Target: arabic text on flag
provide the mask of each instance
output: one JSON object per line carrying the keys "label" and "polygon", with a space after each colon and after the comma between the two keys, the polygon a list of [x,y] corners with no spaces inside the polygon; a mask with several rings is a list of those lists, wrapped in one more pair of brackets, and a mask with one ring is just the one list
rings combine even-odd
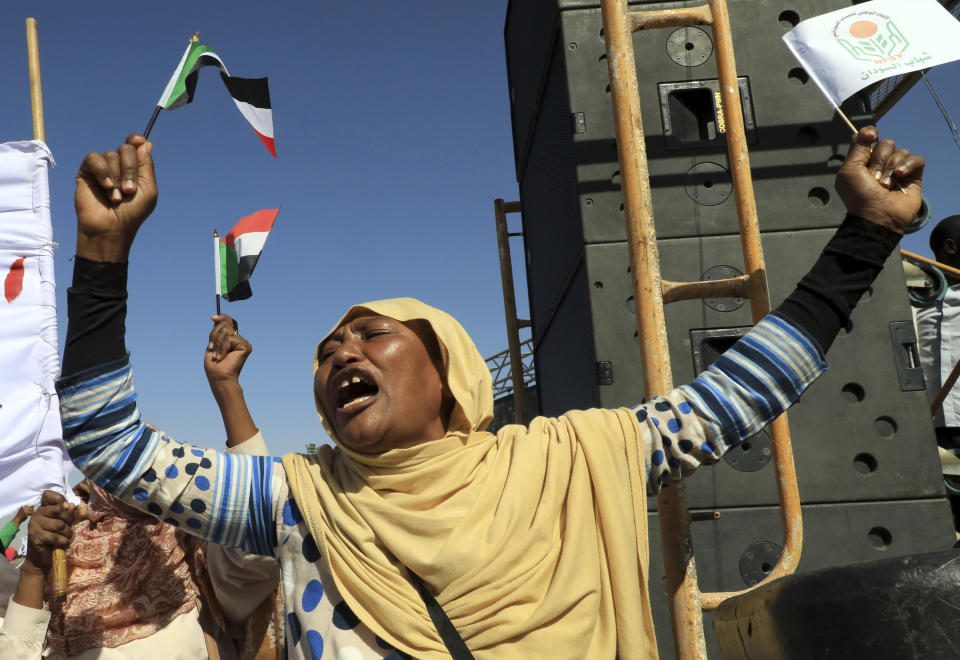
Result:
{"label": "arabic text on flag", "polygon": [[787,46],[830,101],[836,106],[861,89],[884,78],[922,70],[960,58],[960,23],[935,0],[872,0],[852,7],[814,17],[800,23],[783,37]]}

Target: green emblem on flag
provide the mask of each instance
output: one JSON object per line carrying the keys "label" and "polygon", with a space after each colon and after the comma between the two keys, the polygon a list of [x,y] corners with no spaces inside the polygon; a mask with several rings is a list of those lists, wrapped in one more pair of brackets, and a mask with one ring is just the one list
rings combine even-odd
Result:
{"label": "green emblem on flag", "polygon": [[856,60],[879,64],[891,58],[899,58],[909,47],[910,43],[902,32],[892,20],[888,20],[882,30],[876,21],[861,18],[838,30],[840,34],[847,34],[849,38],[837,37],[836,41]]}

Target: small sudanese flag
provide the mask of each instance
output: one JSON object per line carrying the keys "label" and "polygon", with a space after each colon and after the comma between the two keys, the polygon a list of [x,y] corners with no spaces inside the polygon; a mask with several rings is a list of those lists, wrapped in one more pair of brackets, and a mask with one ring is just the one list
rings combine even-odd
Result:
{"label": "small sudanese flag", "polygon": [[208,45],[191,40],[179,64],[167,85],[157,104],[161,109],[170,110],[178,108],[192,101],[197,83],[199,69],[208,66],[216,66],[220,71],[221,77],[237,107],[253,128],[271,154],[276,158],[272,114],[267,77],[251,79],[231,76],[221,59]]}
{"label": "small sudanese flag", "polygon": [[261,210],[240,220],[225,237],[215,237],[215,265],[217,294],[229,301],[243,300],[251,297],[252,293],[249,282],[269,232],[279,212],[279,208]]}

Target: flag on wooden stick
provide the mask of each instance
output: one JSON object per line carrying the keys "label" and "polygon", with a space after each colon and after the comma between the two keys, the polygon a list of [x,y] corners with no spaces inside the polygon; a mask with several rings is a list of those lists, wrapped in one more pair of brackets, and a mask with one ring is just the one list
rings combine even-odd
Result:
{"label": "flag on wooden stick", "polygon": [[856,92],[882,79],[925,69],[960,58],[960,23],[935,0],[871,0],[848,8],[827,13],[801,22],[783,37],[787,46],[835,108]]}
{"label": "flag on wooden stick", "polygon": [[189,43],[179,64],[163,92],[157,104],[157,109],[172,110],[180,107],[192,101],[197,83],[199,69],[208,66],[216,66],[220,71],[221,77],[237,107],[253,128],[271,154],[276,157],[271,106],[267,78],[248,79],[231,76],[220,57],[207,45],[194,39]]}
{"label": "flag on wooden stick", "polygon": [[217,294],[228,301],[243,300],[251,297],[252,293],[249,281],[265,243],[268,234],[279,212],[279,208],[261,210],[240,220],[225,237],[215,237],[215,266],[217,289]]}

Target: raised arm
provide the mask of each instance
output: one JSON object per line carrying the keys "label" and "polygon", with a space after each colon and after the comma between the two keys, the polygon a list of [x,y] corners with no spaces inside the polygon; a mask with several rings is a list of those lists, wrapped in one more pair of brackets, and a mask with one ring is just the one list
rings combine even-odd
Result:
{"label": "raised arm", "polygon": [[77,241],[73,289],[83,297],[81,306],[73,303],[68,295],[68,327],[62,366],[62,377],[89,367],[125,357],[126,351],[123,339],[125,314],[127,267],[129,252],[137,232],[156,206],[158,194],[152,157],[152,144],[139,135],[131,134],[117,150],[102,153],[90,152],[84,159],[76,176],[75,207],[77,218]]}
{"label": "raised arm", "polygon": [[693,382],[635,408],[638,419],[647,427],[648,488],[651,492],[693,472],[701,463],[714,463],[729,449],[751,436],[787,409],[826,368],[824,356],[856,304],[878,274],[906,228],[920,208],[924,159],[896,146],[892,140],[877,141],[876,127],[860,129],[836,178],[836,188],[849,213],[812,268],[787,299]]}
{"label": "raised arm", "polygon": [[[212,316],[214,326],[210,333],[204,356],[204,367],[212,393],[220,409],[226,434],[227,453],[267,455],[267,448],[248,410],[239,381],[239,376],[247,359],[252,352],[252,346],[238,331],[238,323],[228,315]],[[208,545],[207,552],[210,582],[226,618],[233,623],[241,622],[253,613],[263,600],[276,591],[280,578],[279,564],[270,558],[251,555],[236,549],[215,545]]]}
{"label": "raised arm", "polygon": [[238,333],[238,323],[228,315],[218,315],[211,317],[214,323],[204,356],[204,368],[211,390],[220,410],[226,434],[226,444],[229,449],[246,441],[258,433],[245,401],[242,388],[239,383],[239,377],[246,360],[253,351],[251,343]]}
{"label": "raised arm", "polygon": [[150,145],[139,135],[131,135],[117,151],[87,154],[78,174],[75,198],[78,226],[73,285],[68,291],[68,327],[61,378],[57,385],[60,394],[64,439],[74,464],[92,480],[120,499],[190,533],[224,545],[239,546],[257,554],[272,554],[275,546],[273,491],[282,474],[273,458],[261,456],[232,456],[175,442],[161,432],[141,422],[132,381],[132,373],[124,342],[127,259],[137,231],[155,206],[157,195]]}

